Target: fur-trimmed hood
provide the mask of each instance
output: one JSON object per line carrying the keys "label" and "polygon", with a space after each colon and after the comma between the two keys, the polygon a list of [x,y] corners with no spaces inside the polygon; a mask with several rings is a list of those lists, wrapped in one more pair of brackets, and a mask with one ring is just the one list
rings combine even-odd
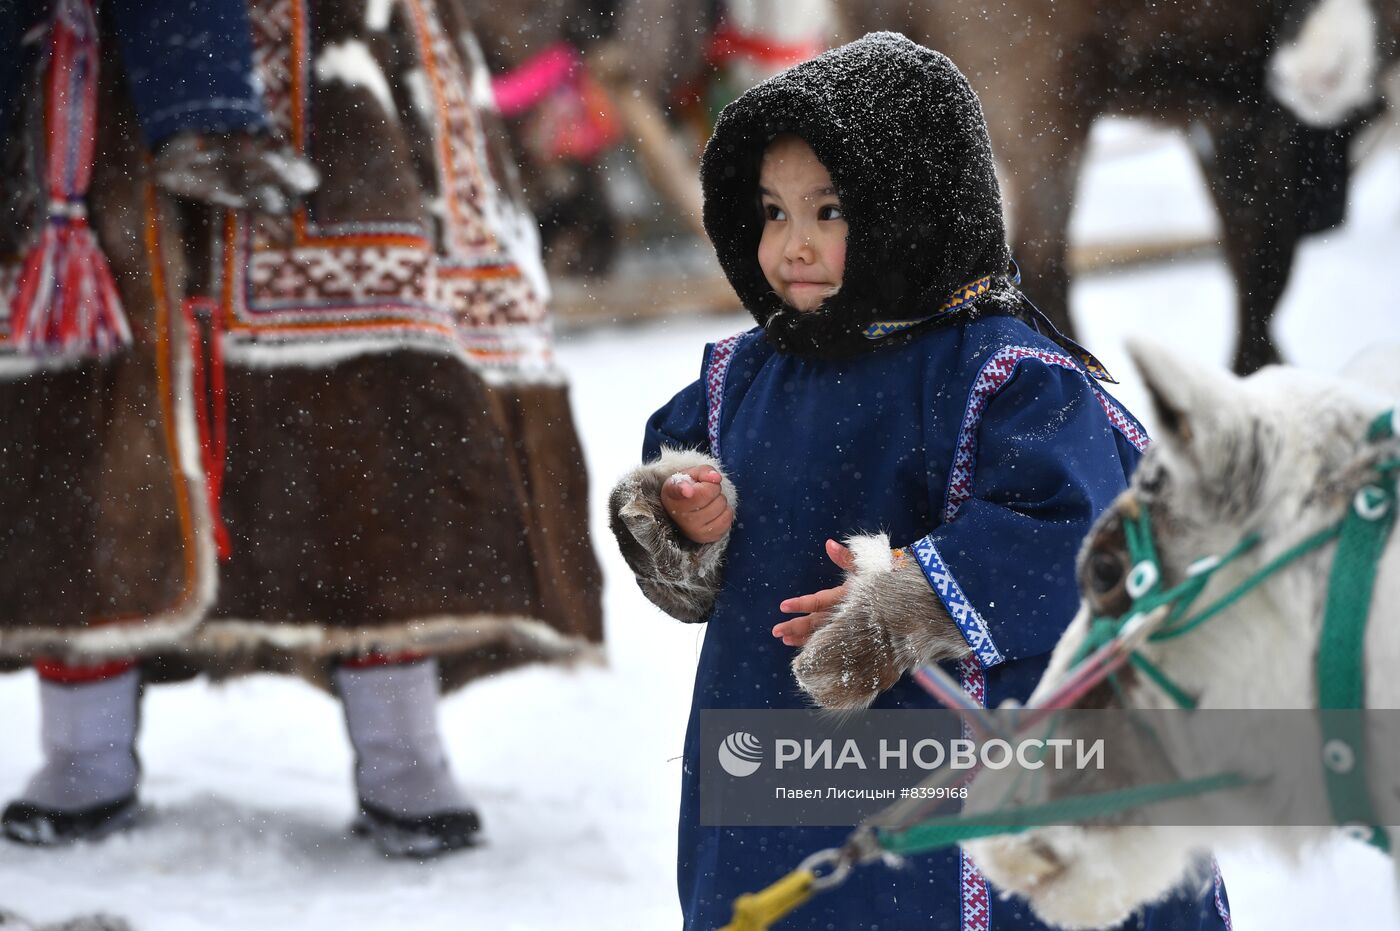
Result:
{"label": "fur-trimmed hood", "polygon": [[[751,89],[722,111],[703,157],[704,224],[726,274],[742,301],[778,348],[798,354],[826,357],[848,355],[878,345],[863,333],[875,321],[922,319],[934,313],[963,286],[990,275],[995,285],[977,304],[1016,304],[1006,274],[1009,262],[1000,197],[986,124],[976,95],[956,66],[945,56],[889,31],[871,34],[790,69]],[[775,136],[791,132],[806,140],[832,177],[848,224],[847,255],[842,288],[815,310],[803,313],[784,303],[769,287],[756,257],[763,224],[756,187],[763,150]]]}

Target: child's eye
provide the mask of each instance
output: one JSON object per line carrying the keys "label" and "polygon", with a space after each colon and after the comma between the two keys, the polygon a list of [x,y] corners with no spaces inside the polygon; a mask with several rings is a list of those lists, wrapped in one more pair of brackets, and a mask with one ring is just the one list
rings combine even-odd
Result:
{"label": "child's eye", "polygon": [[818,219],[823,221],[844,219],[844,216],[840,205],[823,205],[818,212]]}
{"label": "child's eye", "polygon": [[771,203],[762,205],[765,219],[769,221],[780,221],[786,219],[784,211],[776,205]]}

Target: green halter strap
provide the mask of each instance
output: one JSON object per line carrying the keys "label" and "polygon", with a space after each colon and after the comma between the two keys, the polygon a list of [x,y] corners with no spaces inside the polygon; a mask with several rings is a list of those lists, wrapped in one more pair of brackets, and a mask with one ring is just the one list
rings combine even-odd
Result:
{"label": "green halter strap", "polygon": [[[1329,579],[1326,608],[1315,665],[1320,710],[1364,709],[1364,637],[1379,561],[1396,518],[1396,473],[1400,471],[1400,459],[1377,462],[1371,482],[1357,492],[1346,515],[1339,521],[1307,537],[1266,564],[1212,604],[1188,618],[1187,613],[1217,572],[1260,543],[1257,535],[1247,535],[1223,556],[1201,559],[1188,568],[1185,580],[1165,590],[1147,508],[1122,523],[1132,567],[1126,584],[1132,607],[1122,617],[1095,617],[1075,659],[1076,664],[1122,633],[1129,623],[1166,605],[1168,617],[1147,639],[1159,642],[1179,637],[1205,624],[1293,561],[1334,540],[1338,542]],[[1365,735],[1358,715],[1321,715],[1321,757],[1334,819],[1348,832],[1388,851],[1388,836],[1376,824],[1366,780]],[[1183,709],[1196,707],[1192,695],[1136,650],[1128,661]],[[1370,426],[1366,439],[1374,444],[1395,438],[1397,413],[1393,409],[1378,417]]]}
{"label": "green halter strap", "polygon": [[[1322,739],[1321,758],[1332,812],[1338,824],[1350,834],[1388,852],[1390,848],[1388,834],[1377,823],[1366,776],[1366,742],[1363,723],[1358,714],[1327,715],[1327,709],[1364,709],[1365,701],[1364,639],[1378,563],[1396,519],[1396,474],[1400,469],[1400,459],[1379,463],[1373,481],[1359,489],[1343,522],[1329,581],[1325,618],[1315,662]],[[1395,437],[1395,414],[1394,410],[1373,423],[1367,438],[1375,443]]]}

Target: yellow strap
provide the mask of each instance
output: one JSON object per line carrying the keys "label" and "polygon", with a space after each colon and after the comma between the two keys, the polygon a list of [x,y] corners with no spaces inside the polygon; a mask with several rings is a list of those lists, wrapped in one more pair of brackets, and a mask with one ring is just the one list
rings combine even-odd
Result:
{"label": "yellow strap", "polygon": [[806,902],[812,895],[815,876],[811,871],[798,868],[760,892],[741,895],[735,902],[732,922],[719,931],[766,931],[773,924]]}

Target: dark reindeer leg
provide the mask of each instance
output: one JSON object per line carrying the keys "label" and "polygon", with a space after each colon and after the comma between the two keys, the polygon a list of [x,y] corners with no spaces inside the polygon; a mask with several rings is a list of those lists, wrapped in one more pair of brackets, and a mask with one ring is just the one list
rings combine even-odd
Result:
{"label": "dark reindeer leg", "polygon": [[844,38],[853,39],[872,28],[901,28],[917,41],[946,53],[968,77],[982,101],[1010,215],[1009,239],[1023,278],[1022,289],[1065,334],[1074,335],[1069,298],[1068,234],[1076,183],[1090,127],[1102,110],[1111,84],[1110,49],[1101,39],[1107,27],[1099,5],[1090,3],[1005,5],[990,9],[949,0],[926,0],[918,5],[889,0],[839,4]]}
{"label": "dark reindeer leg", "polygon": [[1238,288],[1238,334],[1232,369],[1241,376],[1282,361],[1269,329],[1274,312],[1287,284],[1299,235],[1295,140],[1288,120],[1272,106],[1262,113],[1218,110],[1209,128],[1215,151],[1202,156],[1202,166],[1222,222],[1226,258]]}
{"label": "dark reindeer leg", "polygon": [[1070,313],[1068,251],[1068,235],[1077,178],[1093,115],[1068,112],[1063,105],[1044,100],[1022,100],[1010,105],[1004,99],[997,104],[1008,112],[990,116],[995,153],[1005,172],[1006,197],[1010,200],[1012,253],[1022,272],[1022,289],[1063,333],[1073,336],[1076,330]]}
{"label": "dark reindeer leg", "polygon": [[[1008,230],[1012,253],[1022,272],[1022,289],[1064,334],[1074,335],[1069,296],[1068,233],[1077,179],[1090,127],[1104,105],[1102,50],[1094,43],[1063,41],[1072,51],[1049,39],[1051,21],[1044,12],[1035,14],[1000,46],[989,45],[980,24],[954,21],[957,41],[948,53],[961,64],[982,99],[995,156],[1000,165],[1011,226]],[[1092,14],[1081,11],[1056,17],[1053,25],[1077,36],[1091,35],[1099,27]],[[965,17],[966,12],[943,10],[944,18]]]}
{"label": "dark reindeer leg", "polygon": [[1045,134],[1028,141],[1019,152],[1012,151],[1003,156],[1008,188],[1013,201],[1012,253],[1019,265],[1023,278],[1022,289],[1064,334],[1075,336],[1075,328],[1070,312],[1068,254],[1068,230],[1073,204],[1073,194],[1083,152],[1084,134],[1066,133],[1060,136]]}

